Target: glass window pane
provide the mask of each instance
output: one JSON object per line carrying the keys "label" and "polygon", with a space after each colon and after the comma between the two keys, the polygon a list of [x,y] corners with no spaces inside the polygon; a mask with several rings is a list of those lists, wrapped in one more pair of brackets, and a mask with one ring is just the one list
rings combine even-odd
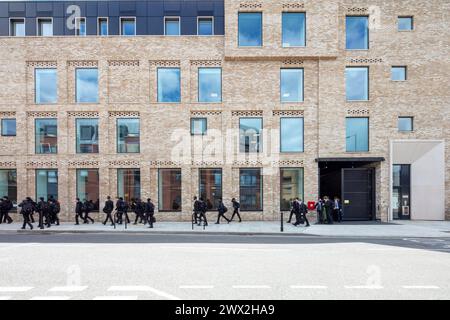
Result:
{"label": "glass window pane", "polygon": [[129,202],[132,199],[140,199],[140,169],[118,169],[117,173],[118,173],[117,181],[118,183],[118,197],[123,197],[125,201]]}
{"label": "glass window pane", "polygon": [[222,169],[199,169],[199,182],[200,180],[199,189],[199,193],[200,197],[205,201],[209,210],[213,210],[217,209],[218,201],[222,199]]}
{"label": "glass window pane", "polygon": [[99,153],[99,143],[98,139],[99,135],[98,128],[98,119],[76,119],[76,140],[77,138],[76,145],[77,153]]}
{"label": "glass window pane", "polygon": [[401,31],[409,31],[413,30],[413,17],[398,17],[398,30]]}
{"label": "glass window pane", "polygon": [[83,36],[87,35],[86,34],[86,22],[85,18],[78,18],[80,19],[76,19],[76,35]]}
{"label": "glass window pane", "polygon": [[84,198],[85,199],[94,203],[94,211],[98,211],[99,207],[99,169],[77,169],[76,171],[77,177],[76,175],[77,180],[76,184],[77,188],[77,197],[84,202]]}
{"label": "glass window pane", "polygon": [[285,12],[282,15],[282,43],[283,47],[306,46],[306,40],[305,13]]}
{"label": "glass window pane", "polygon": [[58,171],[51,169],[37,169],[36,172],[36,200],[39,200],[40,197],[43,197],[45,201],[52,196],[56,199],[58,198]]}
{"label": "glass window pane", "polygon": [[16,136],[16,119],[2,119],[1,122],[1,132],[2,136]]}
{"label": "glass window pane", "polygon": [[1,169],[0,172],[0,194],[3,198],[3,196],[7,196],[11,202],[12,201],[14,205],[15,204],[17,203],[17,171],[14,169]]}
{"label": "glass window pane", "polygon": [[238,40],[238,45],[242,47],[247,46],[262,46],[262,13],[239,13],[238,24],[239,31]]}
{"label": "glass window pane", "polygon": [[57,119],[36,119],[35,124],[35,152],[38,154],[48,154],[57,153]]}
{"label": "glass window pane", "polygon": [[198,73],[198,78],[199,102],[221,102],[222,98],[221,77],[221,68],[199,68]]}
{"label": "glass window pane", "polygon": [[135,32],[136,30],[135,28],[136,24],[135,19],[131,18],[130,19],[126,18],[125,19],[121,19],[121,35],[128,36],[133,36],[137,33]]}
{"label": "glass window pane", "polygon": [[304,131],[303,127],[304,123],[304,118],[281,118],[280,121],[281,148],[280,152],[303,152],[303,146],[304,142],[303,137]]}
{"label": "glass window pane", "polygon": [[37,104],[56,103],[57,101],[57,69],[35,69],[35,100]]}
{"label": "glass window pane", "polygon": [[299,102],[303,101],[303,69],[281,69],[280,93],[282,102]]}
{"label": "glass window pane", "polygon": [[158,202],[159,210],[166,211],[181,211],[181,169],[159,169],[158,186]]}
{"label": "glass window pane", "polygon": [[213,35],[213,19],[211,18],[198,18],[198,35]]}
{"label": "glass window pane", "polygon": [[250,153],[257,152],[261,152],[262,130],[262,118],[240,118],[239,129],[240,127],[240,152]]}
{"label": "glass window pane", "polygon": [[291,202],[297,197],[303,200],[304,192],[304,173],[303,168],[280,168],[280,187],[281,193],[280,210],[285,211],[290,210],[291,206]]}
{"label": "glass window pane", "polygon": [[139,119],[125,118],[127,119],[117,119],[117,143],[118,153],[140,153],[140,123]]}
{"label": "glass window pane", "polygon": [[241,210],[243,211],[262,210],[262,184],[261,169],[240,169],[240,200]]}
{"label": "glass window pane", "polygon": [[76,70],[76,102],[87,103],[98,103],[98,68],[81,68]]}
{"label": "glass window pane", "polygon": [[158,102],[180,102],[181,95],[180,80],[180,68],[158,68]]}
{"label": "glass window pane", "polygon": [[369,69],[366,67],[346,67],[346,97],[347,101],[360,101],[369,99]]}
{"label": "glass window pane", "polygon": [[413,118],[411,117],[399,117],[398,120],[398,130],[401,131],[413,131]]}
{"label": "glass window pane", "polygon": [[50,19],[39,19],[38,22],[38,36],[51,36],[53,35],[53,31],[52,20]]}
{"label": "glass window pane", "polygon": [[25,24],[23,19],[11,19],[10,22],[10,36],[25,36]]}
{"label": "glass window pane", "polygon": [[346,49],[352,50],[353,49],[369,49],[369,38],[368,17],[366,16],[346,16]]}
{"label": "glass window pane", "polygon": [[194,135],[205,135],[207,131],[207,119],[205,118],[192,118],[191,121],[191,134]]}
{"label": "glass window pane", "polygon": [[369,118],[346,118],[346,152],[369,152]]}
{"label": "glass window pane", "polygon": [[180,22],[179,18],[165,18],[165,35],[180,35]]}
{"label": "glass window pane", "polygon": [[108,34],[108,20],[105,18],[101,18],[100,20],[99,18],[98,33],[99,35],[103,36],[107,36]]}
{"label": "glass window pane", "polygon": [[406,67],[392,67],[391,70],[391,80],[398,81],[405,81],[406,79]]}

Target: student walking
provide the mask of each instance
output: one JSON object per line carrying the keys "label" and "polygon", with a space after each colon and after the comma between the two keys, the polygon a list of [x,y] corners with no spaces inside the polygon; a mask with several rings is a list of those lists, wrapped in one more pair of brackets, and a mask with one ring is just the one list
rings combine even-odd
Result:
{"label": "student walking", "polygon": [[240,205],[238,201],[234,198],[232,198],[233,210],[234,208],[233,213],[231,217],[230,222],[232,222],[236,214],[239,219],[239,222],[243,222],[242,221],[241,217],[239,213]]}
{"label": "student walking", "polygon": [[226,223],[230,223],[230,220],[224,215],[228,210],[224,204],[223,204],[222,200],[219,200],[218,209],[217,208],[218,212],[217,222],[214,224],[220,224],[220,220],[221,216],[223,218],[228,222]]}

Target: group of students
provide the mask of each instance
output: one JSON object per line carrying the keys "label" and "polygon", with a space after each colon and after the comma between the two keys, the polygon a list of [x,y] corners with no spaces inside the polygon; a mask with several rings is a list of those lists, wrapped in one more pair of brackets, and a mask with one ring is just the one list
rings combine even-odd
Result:
{"label": "group of students", "polygon": [[60,203],[52,195],[45,201],[43,197],[40,197],[38,202],[33,201],[30,197],[27,197],[17,206],[21,208],[20,212],[23,216],[23,224],[21,229],[25,229],[27,225],[29,226],[32,231],[33,227],[32,223],[36,223],[35,222],[33,214],[38,212],[38,228],[43,229],[45,225],[48,228],[50,228],[52,224],[60,225],[60,221],[58,215],[60,211]]}
{"label": "group of students", "polygon": [[341,201],[338,197],[334,197],[334,200],[332,200],[327,196],[322,197],[324,198],[319,198],[315,205],[317,213],[317,220],[318,224],[333,224],[334,221],[341,223],[343,218],[343,213]]}
{"label": "group of students", "polygon": [[11,200],[6,196],[4,196],[4,197],[0,199],[0,224],[2,223],[6,223],[10,224],[14,221],[13,220],[10,216],[9,213],[13,208],[14,206]]}
{"label": "group of students", "polygon": [[[201,225],[202,220],[205,226],[209,225],[208,224],[206,216],[206,212],[213,206],[208,205],[209,200],[206,201],[202,198],[198,199],[195,195],[193,199],[194,200],[193,209],[193,224]],[[240,205],[238,201],[234,198],[232,198],[233,214],[229,220],[225,215],[228,210],[221,199],[218,200],[218,204],[217,209],[218,213],[217,220],[215,224],[220,224],[220,218],[226,219],[227,223],[231,223],[236,215],[241,223],[242,219],[239,212]]]}
{"label": "group of students", "polygon": [[305,227],[309,227],[311,225],[310,224],[307,218],[308,208],[306,204],[302,200],[297,197],[292,201],[291,202],[291,206],[290,215],[288,220],[287,223],[291,223],[293,215],[294,216],[295,216],[296,221],[292,224],[295,226],[299,226],[300,224],[304,224],[306,223]]}

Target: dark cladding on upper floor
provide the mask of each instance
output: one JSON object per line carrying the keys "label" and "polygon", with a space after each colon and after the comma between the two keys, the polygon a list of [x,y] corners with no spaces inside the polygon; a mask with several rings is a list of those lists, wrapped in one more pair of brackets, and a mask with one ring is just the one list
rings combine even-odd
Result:
{"label": "dark cladding on upper floor", "polygon": [[37,36],[37,18],[53,18],[53,36],[74,36],[74,30],[67,27],[67,20],[74,12],[66,9],[74,4],[80,8],[80,17],[86,17],[86,35],[97,35],[98,17],[108,18],[108,35],[120,35],[120,17],[136,17],[136,35],[164,35],[164,17],[180,17],[180,35],[197,35],[197,17],[213,17],[215,35],[224,35],[224,0],[153,0],[141,1],[124,0],[120,1],[46,1],[0,2],[0,36],[9,36],[10,18],[25,18],[25,36]]}

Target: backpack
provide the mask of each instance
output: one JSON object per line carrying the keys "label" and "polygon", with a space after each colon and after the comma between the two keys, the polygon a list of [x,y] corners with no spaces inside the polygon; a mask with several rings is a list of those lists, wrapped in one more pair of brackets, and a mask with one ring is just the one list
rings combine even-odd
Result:
{"label": "backpack", "polygon": [[24,213],[28,214],[32,213],[33,209],[33,204],[30,202],[26,201],[23,206],[22,209]]}
{"label": "backpack", "polygon": [[228,210],[226,206],[224,204],[223,206],[223,213],[226,213]]}
{"label": "backpack", "polygon": [[240,207],[239,201],[238,203],[237,201],[233,204],[235,204],[235,207],[239,209]]}

